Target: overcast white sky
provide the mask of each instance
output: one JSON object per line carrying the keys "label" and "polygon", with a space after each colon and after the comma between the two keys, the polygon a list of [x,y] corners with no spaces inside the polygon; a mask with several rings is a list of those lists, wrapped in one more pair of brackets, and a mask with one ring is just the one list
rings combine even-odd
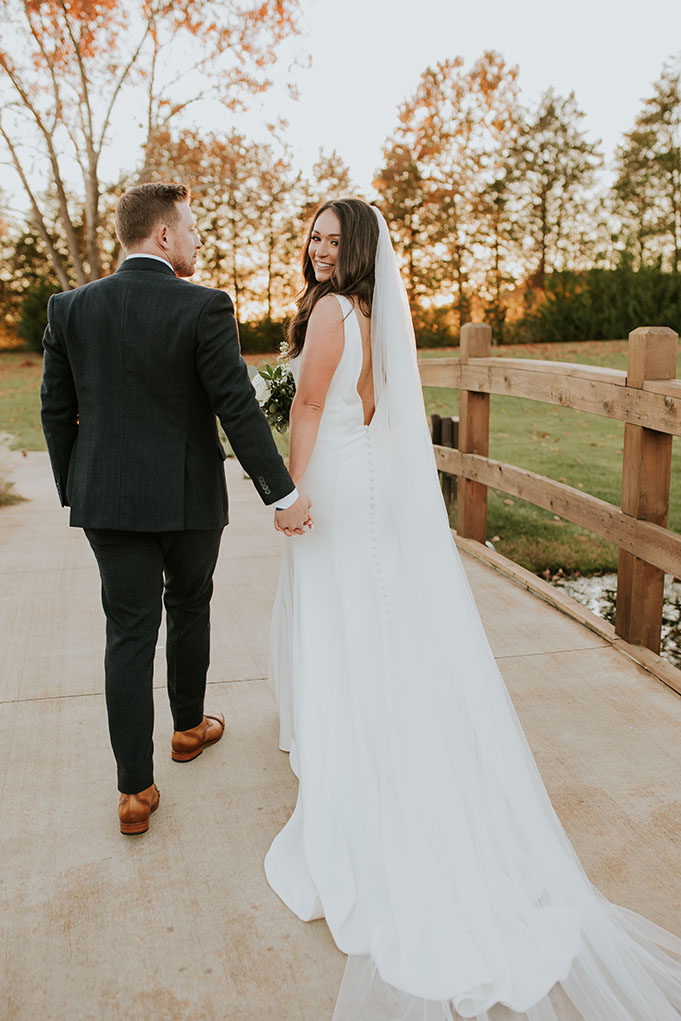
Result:
{"label": "overcast white sky", "polygon": [[509,64],[518,64],[524,101],[533,102],[551,84],[563,95],[574,89],[578,103],[588,116],[584,123],[593,138],[602,138],[607,160],[624,131],[631,127],[642,98],[650,93],[650,83],[659,75],[663,62],[681,51],[681,0],[514,0],[303,0],[303,47],[312,54],[313,68],[297,75],[301,92],[300,102],[290,103],[283,88],[274,89],[262,102],[260,119],[283,114],[290,122],[289,135],[304,169],[311,167],[319,147],[336,148],[350,166],[357,184],[367,191],[380,160],[382,144],[395,125],[397,105],[414,90],[422,71],[430,64],[461,54],[469,67],[486,48],[500,50]]}
{"label": "overcast white sky", "polygon": [[[514,0],[326,0],[302,0],[302,37],[288,47],[277,69],[278,84],[265,96],[254,100],[248,116],[239,123],[225,121],[224,113],[193,107],[195,122],[209,130],[240,128],[259,141],[268,138],[264,125],[283,116],[290,123],[287,135],[301,169],[308,174],[320,148],[337,150],[349,165],[356,185],[370,197],[372,177],[381,160],[381,147],[395,125],[398,104],[413,92],[423,69],[439,60],[461,55],[469,67],[486,48],[500,50],[508,64],[518,64],[524,101],[533,103],[550,84],[562,95],[574,90],[579,104],[587,116],[585,125],[592,139],[601,138],[608,161],[623,132],[629,129],[664,61],[681,53],[681,0]],[[137,137],[134,111],[122,111],[116,121],[124,125],[102,169],[113,180],[118,169],[135,167],[142,133]],[[288,66],[294,52],[311,55],[312,67],[293,71],[301,96],[293,103],[287,94]],[[16,211],[26,204],[10,170],[0,166],[0,184]]]}

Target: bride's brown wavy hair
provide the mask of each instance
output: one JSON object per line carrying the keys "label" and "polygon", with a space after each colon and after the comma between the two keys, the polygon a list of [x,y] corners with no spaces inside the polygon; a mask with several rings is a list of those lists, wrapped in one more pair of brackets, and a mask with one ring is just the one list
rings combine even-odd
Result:
{"label": "bride's brown wavy hair", "polygon": [[[296,297],[297,312],[289,324],[287,334],[290,358],[299,355],[303,349],[308,321],[315,303],[329,292],[357,298],[361,310],[368,317],[371,313],[375,274],[375,261],[379,232],[377,219],[372,206],[360,199],[350,198],[328,201],[319,207],[312,218],[302,253],[302,270],[305,283],[302,289]],[[340,221],[340,235],[336,265],[330,280],[319,283],[316,279],[309,253],[309,245],[317,218],[327,209],[331,209]]]}

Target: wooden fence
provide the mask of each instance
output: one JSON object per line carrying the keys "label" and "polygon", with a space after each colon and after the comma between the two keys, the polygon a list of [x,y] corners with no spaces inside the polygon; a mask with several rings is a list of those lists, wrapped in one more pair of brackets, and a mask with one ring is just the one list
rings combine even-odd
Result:
{"label": "wooden fence", "polygon": [[[665,572],[681,578],[681,535],[667,529],[673,435],[681,435],[681,379],[676,379],[677,333],[664,327],[642,327],[630,333],[627,371],[571,363],[491,357],[491,329],[486,324],[465,324],[461,331],[460,357],[420,361],[421,384],[460,390],[458,450],[438,444],[434,447],[439,470],[457,476],[457,534],[484,543],[487,537],[487,486],[492,487],[546,509],[615,543],[619,548],[619,560],[615,631],[626,641],[659,652]],[[622,506],[617,507],[570,486],[489,457],[490,394],[503,394],[585,411],[624,422]]]}

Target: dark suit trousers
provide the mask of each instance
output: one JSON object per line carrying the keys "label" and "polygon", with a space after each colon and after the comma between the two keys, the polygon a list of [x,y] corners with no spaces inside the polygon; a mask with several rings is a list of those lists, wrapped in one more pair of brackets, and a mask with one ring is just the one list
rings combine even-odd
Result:
{"label": "dark suit trousers", "polygon": [[84,529],[98,563],[102,587],[102,603],[106,617],[105,685],[110,736],[118,770],[118,789],[123,793],[137,793],[153,784],[153,661],[164,602],[166,610],[167,628],[166,647],[168,692],[175,730],[189,730],[202,721],[210,645],[210,601],[213,589],[213,577],[222,533],[221,529],[166,532],[139,532],[93,529]]}

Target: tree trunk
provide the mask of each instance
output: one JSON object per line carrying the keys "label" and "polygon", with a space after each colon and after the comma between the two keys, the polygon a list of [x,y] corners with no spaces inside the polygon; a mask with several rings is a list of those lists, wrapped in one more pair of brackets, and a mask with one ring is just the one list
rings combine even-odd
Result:
{"label": "tree trunk", "polygon": [[0,132],[8,148],[15,168],[29,200],[33,214],[34,225],[45,245],[54,270],[64,291],[70,290],[71,286],[66,267],[62,258],[55,246],[50,235],[39,207],[24,171],[22,162],[11,140],[0,124]]}
{"label": "tree trunk", "polygon": [[409,231],[408,252],[408,293],[409,305],[413,308],[415,301],[415,272],[414,259],[415,233],[410,219],[408,230]]}
{"label": "tree trunk", "polygon": [[273,252],[275,241],[273,231],[270,231],[268,239],[267,260],[267,318],[272,321],[272,276]]}
{"label": "tree trunk", "polygon": [[677,177],[672,169],[670,176],[670,196],[672,208],[672,220],[673,242],[674,247],[673,268],[674,273],[678,273],[679,269],[679,263],[681,259],[680,218],[680,214],[679,205],[681,197]]}
{"label": "tree trunk", "polygon": [[542,192],[541,201],[540,228],[541,232],[540,237],[540,255],[537,276],[538,283],[543,291],[545,287],[546,269],[546,256],[548,228],[547,221],[548,218],[546,194]]}
{"label": "tree trunk", "polygon": [[100,224],[99,207],[99,191],[96,164],[91,168],[86,181],[85,217],[87,236],[87,253],[89,265],[89,280],[99,279],[102,275],[102,268],[99,247],[99,228]]}

